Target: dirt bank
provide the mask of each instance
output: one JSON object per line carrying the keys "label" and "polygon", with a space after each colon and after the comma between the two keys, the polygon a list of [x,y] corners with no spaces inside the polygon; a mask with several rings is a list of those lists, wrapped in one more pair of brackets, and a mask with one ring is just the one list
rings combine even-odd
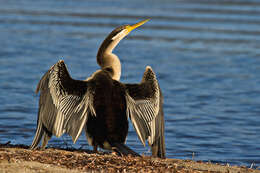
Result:
{"label": "dirt bank", "polygon": [[58,149],[50,148],[42,151],[38,150],[33,151],[28,149],[28,146],[5,144],[0,146],[0,172],[9,173],[28,172],[32,173],[45,172],[62,172],[67,173],[90,172],[164,172],[187,173],[219,173],[217,172],[224,173],[260,173],[260,171],[251,169],[245,167],[231,166],[226,166],[202,162],[198,162],[189,160],[169,159],[157,159],[145,156],[141,158],[137,157],[121,157],[106,153],[94,153],[88,150]]}

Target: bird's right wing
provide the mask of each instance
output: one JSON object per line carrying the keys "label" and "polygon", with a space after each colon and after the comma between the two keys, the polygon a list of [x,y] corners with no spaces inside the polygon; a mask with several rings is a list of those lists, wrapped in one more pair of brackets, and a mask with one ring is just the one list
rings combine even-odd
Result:
{"label": "bird's right wing", "polygon": [[163,108],[162,103],[163,105],[163,99],[162,95],[156,76],[151,67],[147,66],[145,71],[141,83],[137,84],[125,84],[126,88],[126,93],[127,113],[131,120],[141,142],[145,145],[145,141],[148,140],[148,143],[152,148],[153,155],[159,157],[164,158],[165,156],[164,128],[164,121]]}
{"label": "bird's right wing", "polygon": [[71,78],[64,62],[61,60],[51,67],[45,74],[40,81],[37,86],[36,93],[40,92],[39,110],[38,117],[38,123],[43,123],[46,129],[53,134],[58,137],[67,132],[72,138],[74,143],[75,143],[79,136],[87,120],[89,114],[95,115],[95,111],[93,107],[93,96],[91,88],[87,81],[83,81],[75,80]]}

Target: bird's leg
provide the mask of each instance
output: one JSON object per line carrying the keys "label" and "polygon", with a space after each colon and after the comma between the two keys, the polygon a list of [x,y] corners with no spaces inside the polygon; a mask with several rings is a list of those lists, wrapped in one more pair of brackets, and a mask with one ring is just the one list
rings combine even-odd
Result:
{"label": "bird's leg", "polygon": [[97,153],[97,148],[98,148],[97,144],[94,144],[93,149],[94,152]]}

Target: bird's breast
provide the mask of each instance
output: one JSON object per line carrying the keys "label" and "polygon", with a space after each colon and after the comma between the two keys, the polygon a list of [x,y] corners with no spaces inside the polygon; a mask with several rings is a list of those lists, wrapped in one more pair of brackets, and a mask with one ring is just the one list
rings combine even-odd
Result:
{"label": "bird's breast", "polygon": [[109,76],[105,74],[100,74],[99,76],[95,76],[94,81],[94,99],[93,104],[96,114],[95,118],[94,116],[89,117],[88,124],[87,122],[88,133],[99,141],[98,143],[104,143],[104,141],[124,142],[126,138],[128,130],[128,122],[126,114],[126,102],[125,98],[124,89],[120,83],[114,80]]}

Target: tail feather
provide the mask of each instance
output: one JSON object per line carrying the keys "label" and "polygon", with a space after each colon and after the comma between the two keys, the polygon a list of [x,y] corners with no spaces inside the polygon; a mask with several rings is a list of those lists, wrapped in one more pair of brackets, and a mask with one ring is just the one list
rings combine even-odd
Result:
{"label": "tail feather", "polygon": [[125,145],[121,143],[113,143],[112,146],[112,150],[123,156],[126,156],[131,155],[137,157],[141,157],[140,155]]}

